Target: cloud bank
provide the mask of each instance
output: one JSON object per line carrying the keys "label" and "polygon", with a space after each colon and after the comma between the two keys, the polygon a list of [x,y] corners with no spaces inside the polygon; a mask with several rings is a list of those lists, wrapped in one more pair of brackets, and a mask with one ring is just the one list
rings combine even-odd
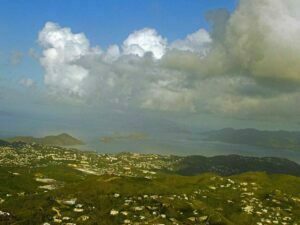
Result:
{"label": "cloud bank", "polygon": [[135,31],[128,36],[120,46],[113,44],[104,50],[97,46],[91,47],[88,38],[82,33],[73,33],[71,29],[49,21],[40,32],[38,40],[44,51],[40,61],[45,71],[44,82],[52,94],[94,104],[110,104],[128,107],[156,110],[183,111],[198,113],[207,113],[236,118],[266,119],[271,117],[278,118],[290,117],[295,118],[300,115],[300,110],[297,106],[300,96],[300,4],[298,0],[241,0],[238,7],[231,15],[225,10],[219,10],[208,12],[206,17],[212,28],[210,32],[202,28],[190,34],[183,39],[170,42],[153,28],[145,28]]}

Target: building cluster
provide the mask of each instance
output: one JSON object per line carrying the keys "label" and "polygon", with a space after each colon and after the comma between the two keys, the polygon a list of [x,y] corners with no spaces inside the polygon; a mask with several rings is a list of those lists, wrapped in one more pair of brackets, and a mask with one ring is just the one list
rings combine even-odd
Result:
{"label": "building cluster", "polygon": [[120,176],[143,177],[150,179],[154,178],[157,172],[163,170],[172,170],[175,164],[178,159],[174,159],[170,156],[164,156],[153,154],[125,153],[115,154],[117,155],[109,154],[98,154],[94,152],[85,152],[72,149],[68,149],[60,147],[48,146],[33,144],[25,144],[17,147],[0,147],[0,164],[3,166],[12,166],[10,167],[19,166],[19,167],[26,166],[33,166],[37,167],[42,166],[46,166],[50,164],[61,164],[66,163],[73,168],[88,174],[100,175],[107,174]]}
{"label": "building cluster", "polygon": [[87,174],[102,175],[106,174],[118,176],[139,177],[143,177],[149,179],[155,178],[157,173],[158,172],[164,170],[172,170],[174,163],[170,156],[161,156],[153,154],[126,153],[120,153],[122,154],[112,155],[106,154],[90,155],[90,157],[86,157],[85,159],[73,164],[68,165],[72,167]]}

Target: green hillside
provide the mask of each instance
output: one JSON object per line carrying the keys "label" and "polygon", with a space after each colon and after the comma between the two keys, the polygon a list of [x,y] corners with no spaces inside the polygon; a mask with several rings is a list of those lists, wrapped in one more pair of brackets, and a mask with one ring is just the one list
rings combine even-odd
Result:
{"label": "green hillside", "polygon": [[[275,221],[281,224],[296,224],[300,222],[300,197],[299,193],[300,183],[300,178],[286,175],[268,175],[264,173],[249,173],[227,177],[223,177],[212,174],[203,174],[195,176],[161,175],[154,179],[148,179],[137,177],[106,175],[99,176],[83,174],[64,166],[50,166],[31,170],[9,169],[21,175],[13,175],[2,168],[0,172],[0,191],[3,202],[0,207],[3,212],[9,212],[11,216],[0,216],[0,224],[42,224],[47,222],[51,224],[72,222],[72,224],[162,224],[187,224],[238,225],[242,224],[253,225],[261,221]],[[54,179],[61,184],[58,189],[47,191],[39,188],[40,183],[34,181],[38,175]]]}
{"label": "green hillside", "polygon": [[[145,224],[186,225],[251,225],[274,224],[296,225],[300,223],[300,166],[292,161],[275,158],[262,158],[235,156],[219,156],[213,157],[191,156],[185,157],[150,154],[129,153],[111,154],[100,154],[38,144],[28,144],[21,142],[15,142],[11,144],[7,143],[0,147],[0,225],[34,225],[38,224],[47,225],[51,224],[78,225],[84,224],[93,225]],[[249,172],[255,170],[255,164],[260,172]],[[292,174],[299,176],[287,175]]]}

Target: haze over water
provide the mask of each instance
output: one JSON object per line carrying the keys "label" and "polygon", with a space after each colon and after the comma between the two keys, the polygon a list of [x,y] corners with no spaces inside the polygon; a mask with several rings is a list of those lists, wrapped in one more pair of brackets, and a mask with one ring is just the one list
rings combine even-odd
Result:
{"label": "haze over water", "polygon": [[282,149],[276,149],[253,146],[250,146],[238,144],[231,144],[219,142],[206,141],[202,140],[201,135],[191,135],[178,135],[173,137],[169,135],[152,137],[148,137],[142,140],[117,140],[110,143],[102,143],[99,138],[90,139],[85,145],[79,146],[73,146],[73,147],[84,150],[91,150],[100,153],[113,153],[126,152],[149,153],[172,155],[182,155],[180,156],[195,155],[211,156],[237,154],[238,155],[262,157],[275,157],[284,158],[300,163],[300,152],[294,150]]}

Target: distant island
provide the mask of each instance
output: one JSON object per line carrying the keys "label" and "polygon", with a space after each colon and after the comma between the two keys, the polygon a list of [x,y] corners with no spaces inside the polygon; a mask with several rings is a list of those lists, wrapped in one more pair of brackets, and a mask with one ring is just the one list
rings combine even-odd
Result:
{"label": "distant island", "polygon": [[281,149],[300,150],[300,131],[282,131],[284,130],[276,131],[263,131],[255,129],[242,129],[224,128],[224,129],[202,133],[207,141],[216,141],[233,144],[243,144],[247,145],[254,146],[269,148]]}
{"label": "distant island", "polygon": [[109,136],[104,136],[100,138],[100,141],[104,143],[109,143],[117,141],[131,140],[136,141],[143,140],[147,138],[147,134],[140,132],[135,132],[131,133],[124,133],[126,134],[120,133],[115,133]]}
{"label": "distant island", "polygon": [[79,145],[83,145],[84,143],[80,140],[71,136],[71,135],[64,133],[57,135],[53,135],[37,138],[39,137],[25,136],[18,136],[10,138],[3,140],[11,143],[14,142],[35,143],[44,145],[59,146],[64,146]]}

